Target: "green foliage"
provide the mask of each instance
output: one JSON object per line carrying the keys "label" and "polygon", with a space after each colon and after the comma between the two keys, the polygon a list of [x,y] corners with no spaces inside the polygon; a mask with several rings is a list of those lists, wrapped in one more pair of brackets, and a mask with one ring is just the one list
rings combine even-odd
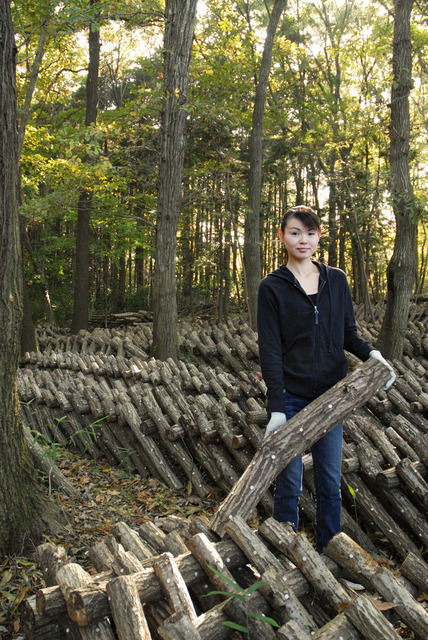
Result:
{"label": "green foliage", "polygon": [[[21,211],[26,227],[24,263],[32,310],[36,321],[46,318],[44,291],[48,291],[58,323],[67,324],[72,310],[75,233],[79,192],[85,187],[92,195],[91,226],[91,309],[115,310],[117,304],[139,306],[141,294],[146,308],[153,269],[163,78],[163,3],[157,0],[120,0],[114,3],[101,1],[95,7],[85,0],[62,3],[50,0],[12,2],[17,46],[17,93],[20,117],[25,113],[27,95],[42,27],[46,30],[46,40],[31,102],[21,160]],[[297,200],[320,204],[320,214],[326,226],[321,251],[335,246],[349,275],[354,267],[353,219],[362,242],[373,295],[380,298],[385,292],[385,270],[392,248],[395,230],[389,179],[389,97],[391,86],[392,19],[381,3],[299,2],[291,0],[277,31],[264,118],[264,154],[261,205],[264,272],[275,268],[281,258],[275,240],[276,227],[283,210]],[[220,306],[222,297],[242,308],[244,299],[241,247],[248,194],[248,143],[261,53],[271,3],[261,1],[207,0],[199,9],[191,66],[185,174],[178,237],[177,273],[181,310]],[[424,224],[427,152],[426,87],[425,61],[428,38],[427,18],[417,6],[412,26],[414,63],[411,111],[412,134],[410,162],[416,202],[408,208],[415,223]],[[88,28],[98,9],[101,14],[101,50],[97,126],[84,127],[86,89]],[[419,240],[419,262],[423,268],[423,240]],[[121,302],[115,300],[120,271]]]}
{"label": "green foliage", "polygon": [[252,594],[267,583],[263,581],[257,581],[245,589],[235,582],[208,564],[208,568],[216,575],[221,578],[224,582],[234,589],[234,592],[217,590],[211,591],[205,595],[221,595],[238,600],[244,603],[245,609],[246,625],[241,625],[232,621],[227,621],[223,622],[224,625],[245,634],[250,639],[249,618],[255,618],[261,620],[274,627],[279,627],[278,623],[273,619],[267,616],[253,612],[249,610],[249,601]]}
{"label": "green foliage", "polygon": [[[35,429],[30,430],[30,432],[33,436],[33,442],[41,445],[44,450],[43,456],[49,457],[55,465],[56,464],[59,451],[65,446],[71,446],[82,448],[85,454],[88,450],[88,445],[92,443],[96,444],[98,435],[95,430],[96,426],[101,424],[107,417],[104,417],[95,421],[86,427],[75,431],[74,433],[70,435],[66,443],[64,444],[56,442],[46,435]],[[67,418],[64,416],[59,419],[55,419],[56,427],[62,422],[66,421]]]}
{"label": "green foliage", "polygon": [[347,487],[349,492],[352,497],[354,509],[355,516],[355,520],[358,528],[359,525],[359,521],[357,507],[357,498],[356,493],[352,486],[348,484]]}

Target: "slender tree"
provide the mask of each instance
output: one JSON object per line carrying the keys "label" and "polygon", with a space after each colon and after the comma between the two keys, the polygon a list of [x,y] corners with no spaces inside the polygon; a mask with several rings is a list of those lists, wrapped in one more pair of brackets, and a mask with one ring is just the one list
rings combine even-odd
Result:
{"label": "slender tree", "polygon": [[[30,117],[31,102],[34,94],[37,79],[43,58],[47,33],[47,27],[44,23],[41,28],[36,52],[31,70],[29,76],[25,96],[25,100],[19,117],[18,140],[18,159],[21,155],[26,130]],[[23,318],[21,336],[21,352],[32,351],[37,351],[37,344],[36,331],[31,312],[29,298],[25,276],[25,265],[22,263],[23,277]],[[22,247],[22,256],[23,254],[24,235],[26,232],[24,218],[20,219],[20,227]]]}
{"label": "slender tree", "polygon": [[[85,188],[79,193],[78,208],[78,215],[76,233],[76,247],[73,316],[71,326],[71,332],[76,333],[81,329],[87,329],[89,320],[90,274],[90,222],[92,198],[92,192]],[[85,125],[89,127],[96,123],[98,102],[98,82],[100,55],[100,32],[98,11],[99,0],[90,0],[90,7],[94,9],[94,14],[90,23],[88,39],[89,47],[89,63],[86,88],[86,102]]]}
{"label": "slender tree", "polygon": [[393,254],[387,269],[387,301],[385,314],[379,336],[378,345],[386,357],[393,359],[402,359],[403,349],[411,294],[416,281],[417,271],[417,218],[409,167],[410,137],[409,94],[412,87],[412,58],[410,21],[414,0],[395,0],[393,51],[393,78],[391,94],[390,147],[390,175],[392,202],[396,223],[396,234]]}
{"label": "slender tree", "polygon": [[186,105],[188,92],[189,74],[197,0],[166,0],[165,8],[164,61],[164,92],[161,131],[161,140],[156,227],[156,258],[154,276],[153,311],[153,352],[156,357],[163,360],[177,357],[177,342],[176,257],[178,220],[180,211],[185,145]]}
{"label": "slender tree", "polygon": [[251,326],[256,329],[257,321],[257,294],[262,272],[261,264],[260,209],[262,182],[263,141],[263,119],[265,108],[269,74],[271,69],[273,45],[278,23],[287,3],[287,0],[275,0],[269,21],[262,57],[255,99],[249,147],[250,168],[249,175],[249,191],[248,208],[246,218],[244,242],[244,261],[248,314]]}

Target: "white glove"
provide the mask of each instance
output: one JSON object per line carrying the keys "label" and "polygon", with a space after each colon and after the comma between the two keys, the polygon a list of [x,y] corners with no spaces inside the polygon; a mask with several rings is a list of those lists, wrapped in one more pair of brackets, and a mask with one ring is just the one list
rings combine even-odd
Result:
{"label": "white glove", "polygon": [[266,428],[265,434],[265,438],[282,426],[286,423],[286,417],[285,413],[279,412],[272,412],[271,416]]}
{"label": "white glove", "polygon": [[387,381],[381,388],[381,390],[387,390],[394,382],[396,378],[396,375],[392,366],[388,363],[379,350],[373,350],[369,352],[369,356],[377,360],[383,364],[388,369],[390,373],[390,377]]}

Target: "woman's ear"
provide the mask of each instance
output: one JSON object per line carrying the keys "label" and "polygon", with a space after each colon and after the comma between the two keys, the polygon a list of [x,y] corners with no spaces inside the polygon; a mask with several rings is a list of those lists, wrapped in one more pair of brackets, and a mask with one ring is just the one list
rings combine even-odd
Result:
{"label": "woman's ear", "polygon": [[278,230],[278,237],[280,242],[283,243],[283,232],[280,227]]}

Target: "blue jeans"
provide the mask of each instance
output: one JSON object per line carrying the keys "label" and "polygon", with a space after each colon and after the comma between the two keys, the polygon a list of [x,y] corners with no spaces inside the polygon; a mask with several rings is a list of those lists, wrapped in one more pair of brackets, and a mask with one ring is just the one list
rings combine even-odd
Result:
{"label": "blue jeans", "polygon": [[[314,444],[311,448],[316,496],[317,550],[320,552],[333,536],[341,531],[341,492],[340,488],[342,453],[343,424],[340,423]],[[273,517],[280,522],[290,522],[297,531],[299,516],[298,504],[302,488],[303,467],[301,454],[293,460],[288,465],[278,476],[275,483]],[[311,400],[292,395],[285,391],[285,412],[288,420],[309,404]]]}

